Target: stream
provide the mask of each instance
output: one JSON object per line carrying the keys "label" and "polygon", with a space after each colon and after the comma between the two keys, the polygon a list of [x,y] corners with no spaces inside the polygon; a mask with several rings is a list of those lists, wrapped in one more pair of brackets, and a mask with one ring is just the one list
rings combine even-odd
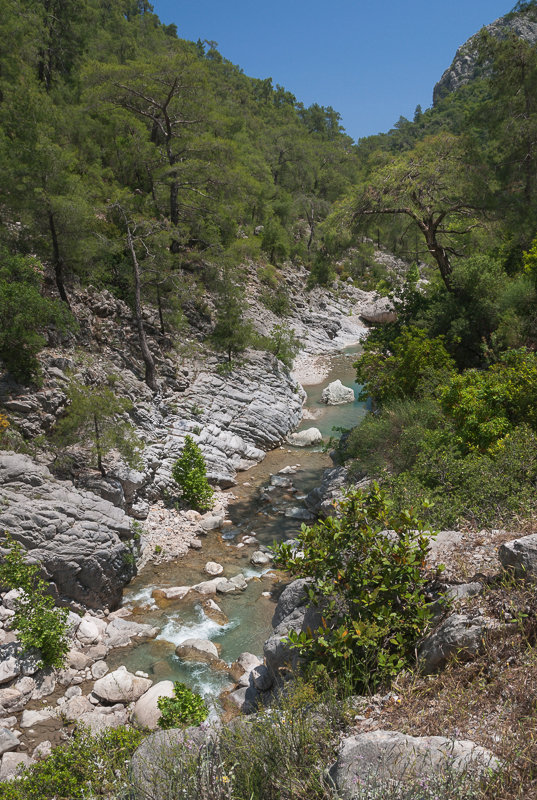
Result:
{"label": "stream", "polygon": [[[204,537],[202,550],[192,551],[183,560],[145,567],[124,592],[123,605],[133,610],[135,620],[159,627],[158,638],[128,648],[112,651],[108,659],[111,670],[123,664],[132,672],[143,670],[155,681],[179,679],[210,701],[231,685],[227,672],[216,671],[206,664],[181,661],[175,654],[175,647],[188,638],[210,639],[221,649],[219,657],[230,664],[244,651],[262,655],[264,642],[272,632],[271,624],[275,603],[271,591],[283,577],[269,567],[257,568],[249,563],[254,551],[295,536],[304,520],[291,516],[305,509],[302,501],[306,494],[320,484],[324,469],[333,465],[323,447],[296,448],[285,445],[268,453],[263,462],[237,476],[238,484],[228,491],[230,498],[226,522],[221,531],[212,531]],[[304,409],[304,417],[298,430],[317,426],[327,442],[335,427],[351,428],[366,414],[365,404],[359,401],[337,406],[327,406],[321,403],[321,391],[331,382],[339,378],[344,385],[354,388],[356,397],[360,387],[354,382],[355,372],[352,365],[361,348],[357,344],[335,355],[323,357],[330,371],[322,383],[304,386],[308,396]],[[153,600],[152,591],[170,586],[189,586],[211,578],[203,570],[207,561],[215,561],[225,567],[221,577],[230,578],[242,572],[248,581],[248,589],[238,594],[217,595],[216,601],[229,621],[222,626],[207,617],[200,606],[201,596],[191,592],[181,601]],[[271,477],[286,467],[296,468],[296,473],[284,476],[292,482],[291,487],[270,486]],[[257,542],[244,544],[242,538],[255,535]]]}

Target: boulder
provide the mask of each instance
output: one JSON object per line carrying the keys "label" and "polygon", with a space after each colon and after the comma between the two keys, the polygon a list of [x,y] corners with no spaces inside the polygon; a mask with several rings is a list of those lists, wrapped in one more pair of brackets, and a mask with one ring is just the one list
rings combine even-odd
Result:
{"label": "boulder", "polygon": [[18,737],[14,735],[11,731],[4,727],[0,727],[0,756],[9,751],[15,750],[19,745],[19,741]]}
{"label": "boulder", "polygon": [[427,674],[433,673],[444,666],[450,657],[455,656],[463,660],[467,660],[478,654],[483,647],[485,634],[499,629],[499,622],[487,617],[481,617],[473,618],[463,614],[452,614],[434,631],[423,639],[418,649],[418,657],[423,671]]}
{"label": "boulder", "polygon": [[537,534],[531,534],[508,542],[501,545],[498,553],[500,562],[504,568],[513,571],[517,578],[534,578],[537,574]]}
{"label": "boulder", "polygon": [[340,380],[332,381],[322,392],[321,398],[322,402],[328,405],[340,405],[355,402],[355,396],[354,391],[352,388],[344,386]]}
{"label": "boulder", "polygon": [[107,729],[112,728],[117,728],[126,724],[128,720],[128,716],[126,712],[104,713],[101,711],[95,710],[84,714],[77,720],[78,724],[89,730],[93,735],[98,734]]}
{"label": "boulder", "polygon": [[99,640],[102,630],[91,617],[83,617],[79,625],[76,634],[76,638],[84,645],[90,645],[95,643]]}
{"label": "boulder", "polygon": [[218,651],[215,645],[209,639],[189,638],[180,643],[176,648],[175,652],[182,660],[189,661],[206,662],[219,661]]}
{"label": "boulder", "polygon": [[31,758],[26,753],[18,752],[7,752],[2,757],[0,768],[0,781],[12,778],[17,772],[20,767],[25,767],[30,765],[33,763]]}
{"label": "boulder", "polygon": [[127,671],[126,667],[122,666],[96,681],[92,692],[101,700],[107,703],[129,703],[137,700],[149,689],[152,684],[151,680],[144,678],[138,677]]}
{"label": "boulder", "polygon": [[201,602],[202,609],[206,616],[222,626],[227,624],[229,620],[220,607],[213,599],[209,598]]}
{"label": "boulder", "polygon": [[205,564],[204,571],[205,573],[212,576],[216,576],[220,575],[224,571],[224,567],[219,563],[210,561]]}
{"label": "boulder", "polygon": [[249,675],[253,669],[263,664],[262,660],[253,654],[246,652],[240,654],[236,661],[232,663],[229,672],[230,675],[235,681],[240,682],[243,675]]}
{"label": "boulder", "polygon": [[187,595],[191,588],[187,586],[180,586],[178,587],[166,587],[153,590],[152,597],[157,600],[182,600]]}
{"label": "boulder", "polygon": [[210,727],[203,726],[193,728],[160,730],[146,737],[135,752],[131,760],[131,774],[135,797],[140,800],[157,800],[176,797],[178,788],[176,771],[169,766],[180,761],[182,756],[186,754],[190,757],[211,746],[214,735]]}
{"label": "boulder", "polygon": [[167,680],[155,684],[137,700],[132,713],[132,720],[138,727],[153,730],[157,728],[161,713],[157,706],[158,698],[163,697],[174,698],[174,685],[172,681]]}
{"label": "boulder", "polygon": [[452,771],[484,778],[501,765],[498,759],[489,751],[468,740],[453,740],[438,736],[422,737],[413,737],[394,731],[375,730],[344,739],[340,747],[338,758],[330,773],[342,800],[351,800],[357,796],[360,780],[367,784],[368,780],[383,782],[397,781],[397,786],[404,782]]}
{"label": "boulder", "polygon": [[270,564],[272,559],[270,555],[262,551],[258,550],[251,555],[250,559],[250,563],[255,566],[266,566]]}
{"label": "boulder", "polygon": [[313,427],[308,429],[290,434],[287,437],[287,443],[296,447],[305,447],[320,444],[323,440],[321,432],[316,428]]}
{"label": "boulder", "polygon": [[52,717],[56,716],[56,709],[45,709],[40,711],[36,710],[29,710],[25,709],[22,714],[20,722],[20,728],[31,728],[36,725],[38,725],[48,720]]}
{"label": "boulder", "polygon": [[110,648],[124,646],[130,643],[133,638],[142,639],[156,638],[160,630],[147,624],[138,623],[120,618],[114,618],[108,625],[104,639],[105,645]]}

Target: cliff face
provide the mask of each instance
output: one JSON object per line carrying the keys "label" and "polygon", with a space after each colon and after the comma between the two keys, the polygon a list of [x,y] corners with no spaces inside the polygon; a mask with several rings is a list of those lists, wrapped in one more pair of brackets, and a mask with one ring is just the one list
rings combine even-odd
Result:
{"label": "cliff face", "polygon": [[[486,72],[486,64],[478,65],[477,39],[479,34],[475,34],[458,49],[452,63],[435,86],[433,93],[433,104],[437,104],[442,98]],[[537,44],[537,10],[529,10],[517,14],[512,13],[498,19],[484,28],[489,33],[498,38],[505,38],[509,33],[513,33],[533,45]]]}

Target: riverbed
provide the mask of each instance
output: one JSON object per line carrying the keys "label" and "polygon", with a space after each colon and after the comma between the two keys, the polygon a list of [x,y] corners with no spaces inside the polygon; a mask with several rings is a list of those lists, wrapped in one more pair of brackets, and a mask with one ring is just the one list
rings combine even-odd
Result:
{"label": "riverbed", "polygon": [[[188,556],[178,561],[145,567],[125,591],[123,605],[132,609],[137,621],[149,623],[159,628],[158,638],[124,650],[113,651],[109,659],[111,669],[124,663],[130,671],[143,670],[155,681],[170,679],[182,681],[207,698],[213,698],[231,685],[227,672],[216,671],[205,664],[183,662],[175,654],[175,646],[189,638],[210,639],[220,648],[220,659],[231,664],[245,650],[261,656],[264,642],[271,633],[271,622],[279,585],[286,577],[268,567],[256,568],[250,564],[251,553],[295,536],[307,514],[303,501],[306,494],[321,483],[323,470],[333,465],[325,447],[296,448],[285,445],[270,452],[260,464],[239,475],[237,485],[228,491],[229,501],[226,523],[220,531],[212,531],[204,538],[202,550],[189,552]],[[315,383],[309,384],[302,374],[303,384],[308,396],[299,430],[316,426],[323,435],[325,445],[333,435],[340,436],[334,429],[355,427],[366,412],[365,404],[356,399],[360,388],[355,382],[353,363],[360,348],[357,344],[336,355],[317,357],[317,369],[312,373]],[[230,578],[242,573],[248,581],[248,588],[240,594],[217,595],[216,600],[229,621],[222,625],[207,617],[201,606],[201,596],[191,591],[182,601],[156,601],[151,594],[156,589],[172,586],[189,586],[211,578],[203,570],[209,560],[224,566],[223,577]],[[336,379],[355,390],[355,402],[329,407],[321,403],[321,394],[326,385]],[[290,486],[271,486],[271,477],[289,467],[293,471],[285,476]],[[255,543],[243,543],[244,537],[255,537]]]}

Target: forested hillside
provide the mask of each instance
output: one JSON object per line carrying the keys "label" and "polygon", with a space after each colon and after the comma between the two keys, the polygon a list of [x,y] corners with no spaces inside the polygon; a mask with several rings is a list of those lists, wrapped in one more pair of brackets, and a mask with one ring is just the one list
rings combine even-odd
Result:
{"label": "forested hillside", "polygon": [[318,246],[318,227],[335,202],[356,180],[358,159],[350,139],[342,131],[338,115],[332,108],[304,107],[291,93],[267,80],[252,79],[220,55],[214,43],[181,41],[174,25],[163,25],[146,2],[107,2],[103,0],[23,2],[5,0],[1,23],[0,92],[1,233],[2,261],[0,300],[4,323],[0,338],[0,355],[19,380],[35,379],[39,331],[48,321],[67,326],[74,324],[68,311],[71,287],[82,284],[105,288],[129,304],[139,318],[141,303],[157,304],[162,332],[177,330],[185,307],[201,304],[205,289],[229,294],[229,286],[240,282],[233,270],[250,259],[279,264],[287,258],[313,265]]}
{"label": "forested hillside", "polygon": [[401,118],[393,131],[360,141],[357,148],[361,177],[325,223],[325,238],[332,243],[335,258],[361,235],[376,239],[414,264],[396,298],[397,321],[372,332],[357,367],[365,396],[373,398],[377,411],[344,444],[344,458],[354,459],[354,474],[376,474],[390,486],[397,503],[404,506],[427,498],[435,504],[426,512],[434,524],[450,526],[463,521],[480,525],[508,524],[516,517],[534,516],[536,479],[537,335],[537,154],[534,143],[537,130],[537,48],[505,25],[514,19],[534,23],[537,18],[536,3],[520,3],[509,16],[495,24],[496,36],[484,29],[474,40],[476,65],[474,79],[444,97],[424,113],[418,107],[413,121]]}

